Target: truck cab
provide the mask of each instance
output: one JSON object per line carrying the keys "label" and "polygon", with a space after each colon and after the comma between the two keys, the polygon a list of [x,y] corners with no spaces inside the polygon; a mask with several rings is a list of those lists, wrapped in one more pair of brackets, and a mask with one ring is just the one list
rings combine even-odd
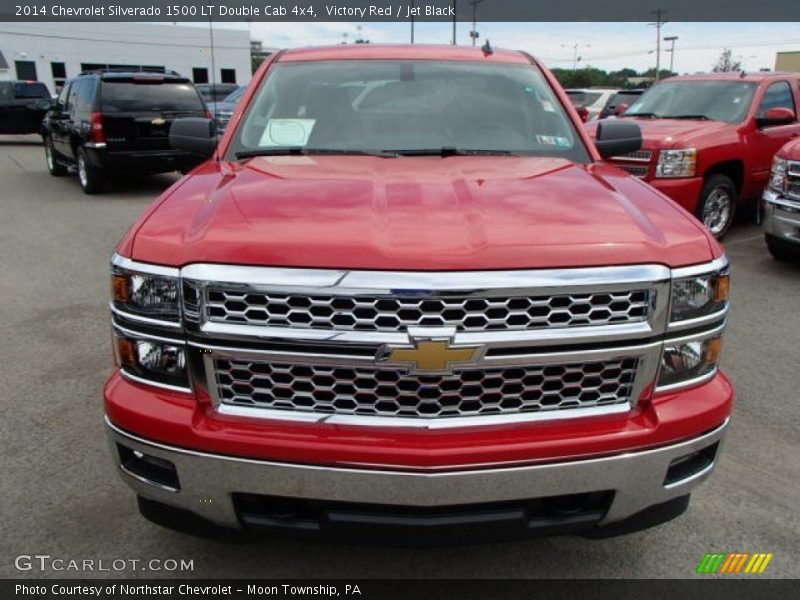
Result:
{"label": "truck cab", "polygon": [[[635,153],[614,157],[612,162],[633,175],[647,182],[701,220],[714,236],[721,239],[733,223],[737,204],[756,201],[766,186],[774,153],[788,141],[800,135],[798,108],[800,104],[800,76],[795,73],[749,73],[733,72],[671,77],[652,87],[628,108],[621,118],[636,121],[643,131],[643,148]],[[594,125],[588,124],[589,132],[595,132]]]}

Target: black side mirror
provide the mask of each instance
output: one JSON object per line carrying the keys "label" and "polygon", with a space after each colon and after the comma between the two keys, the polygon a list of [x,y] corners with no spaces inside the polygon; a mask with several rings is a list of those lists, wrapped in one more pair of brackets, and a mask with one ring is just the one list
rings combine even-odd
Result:
{"label": "black side mirror", "polygon": [[640,126],[634,121],[615,119],[599,121],[596,130],[596,140],[595,145],[603,158],[632,153],[642,148],[642,136]]}
{"label": "black side mirror", "polygon": [[56,99],[51,99],[43,98],[45,99],[40,99],[36,101],[33,105],[35,109],[43,111],[47,111],[53,109],[56,105]]}
{"label": "black side mirror", "polygon": [[171,148],[207,158],[212,156],[218,144],[218,138],[214,119],[195,117],[187,117],[174,120],[171,125],[169,133],[169,141]]}

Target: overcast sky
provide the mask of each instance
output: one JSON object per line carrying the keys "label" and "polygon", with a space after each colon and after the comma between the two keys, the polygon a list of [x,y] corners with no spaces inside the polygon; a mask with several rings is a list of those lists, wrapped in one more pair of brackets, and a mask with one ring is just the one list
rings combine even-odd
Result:
{"label": "overcast sky", "polygon": [[[641,71],[655,66],[656,29],[644,23],[478,23],[481,41],[488,37],[494,46],[528,51],[544,61],[547,66],[571,68],[573,64],[574,44],[578,44],[579,66],[591,66],[613,71],[627,66]],[[745,69],[774,68],[776,51],[800,51],[800,23],[668,23],[662,27],[662,36],[677,36],[674,69],[681,73],[710,70],[723,48],[730,47],[736,59],[742,62]],[[305,22],[301,23],[255,23],[249,24],[219,23],[216,28],[237,27],[250,28],[253,39],[260,39],[266,47],[289,47],[322,44],[340,43],[346,31],[349,41],[356,38],[358,23]],[[362,23],[362,34],[375,43],[404,43],[409,41],[410,27],[409,23]],[[415,40],[422,43],[449,43],[452,29],[452,23],[416,23]],[[472,23],[458,23],[458,44],[472,44],[468,34]],[[665,51],[667,43],[662,45],[662,67],[669,68],[669,53]]]}

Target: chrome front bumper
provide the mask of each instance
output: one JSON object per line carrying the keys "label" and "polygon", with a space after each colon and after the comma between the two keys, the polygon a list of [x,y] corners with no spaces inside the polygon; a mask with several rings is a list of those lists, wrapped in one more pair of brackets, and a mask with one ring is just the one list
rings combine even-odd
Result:
{"label": "chrome front bumper", "polygon": [[800,244],[800,201],[792,200],[786,198],[767,189],[763,194],[764,206],[763,219],[764,233],[791,243]]}
{"label": "chrome front bumper", "polygon": [[[728,421],[713,430],[693,439],[652,449],[598,458],[521,466],[438,472],[412,472],[291,464],[216,455],[168,446],[143,439],[119,429],[106,418],[107,431],[122,479],[140,496],[192,512],[220,526],[241,528],[232,499],[234,492],[329,501],[426,507],[488,503],[609,490],[614,490],[614,498],[600,525],[617,522],[648,508],[687,494],[711,473],[718,459],[720,449],[709,466],[667,485],[663,482],[673,460],[722,442],[728,427]],[[117,445],[168,461],[175,465],[180,484],[177,490],[155,484],[123,469]]]}

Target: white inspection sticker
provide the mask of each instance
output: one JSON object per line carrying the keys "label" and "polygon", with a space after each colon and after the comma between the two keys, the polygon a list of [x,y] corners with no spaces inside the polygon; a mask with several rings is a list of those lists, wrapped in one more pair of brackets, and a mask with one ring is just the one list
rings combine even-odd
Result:
{"label": "white inspection sticker", "polygon": [[290,118],[288,119],[270,119],[267,124],[259,142],[259,146],[263,147],[278,146],[305,146],[307,143],[316,122],[314,119]]}

